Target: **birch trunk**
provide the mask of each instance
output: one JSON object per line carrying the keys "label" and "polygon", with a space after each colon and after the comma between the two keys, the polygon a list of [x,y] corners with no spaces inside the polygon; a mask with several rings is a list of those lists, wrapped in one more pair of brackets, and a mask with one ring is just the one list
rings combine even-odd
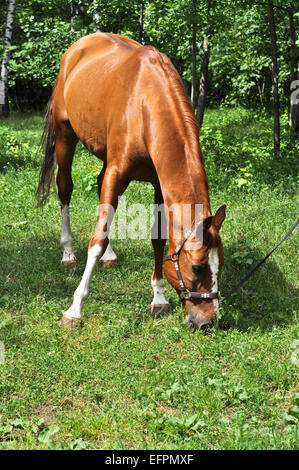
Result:
{"label": "birch trunk", "polygon": [[[298,48],[296,45],[296,31],[294,23],[294,11],[292,8],[289,12],[290,38],[291,42],[290,67],[290,84],[291,88],[290,111],[289,121],[290,131],[290,140],[292,145],[295,145],[296,139],[299,139],[299,98],[295,99],[299,93],[299,67]],[[293,93],[294,90],[298,90],[298,93]]]}
{"label": "birch trunk", "polygon": [[4,41],[3,56],[1,66],[0,91],[0,116],[7,117],[9,114],[8,89],[8,65],[10,57],[10,53],[9,49],[11,46],[12,36],[12,32],[14,16],[16,0],[9,0],[7,14],[6,26],[4,36]]}
{"label": "birch trunk", "polygon": [[98,7],[98,2],[97,0],[93,0],[94,10],[93,19],[96,29],[97,32],[105,32],[105,28],[101,22],[101,18],[99,13],[98,11],[99,5]]}
{"label": "birch trunk", "polygon": [[84,13],[84,7],[77,2],[75,1],[74,0],[71,4],[71,21],[72,29],[74,30],[75,28],[77,19]]}
{"label": "birch trunk", "polygon": [[208,71],[210,51],[209,42],[208,36],[205,36],[204,41],[204,48],[202,58],[201,68],[200,75],[199,92],[198,103],[197,114],[196,116],[199,124],[199,128],[201,128],[203,123],[204,113],[206,105],[208,88]]}
{"label": "birch trunk", "polygon": [[139,42],[142,44],[144,44],[144,2],[143,0],[141,2],[140,11],[140,15],[139,32]]}

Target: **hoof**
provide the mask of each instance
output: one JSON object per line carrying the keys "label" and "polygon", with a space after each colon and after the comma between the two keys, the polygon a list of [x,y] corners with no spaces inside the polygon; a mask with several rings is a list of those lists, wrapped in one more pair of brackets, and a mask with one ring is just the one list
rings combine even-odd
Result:
{"label": "hoof", "polygon": [[70,329],[76,326],[81,326],[81,318],[72,318],[65,315],[63,315],[61,319],[58,324],[59,324],[60,327],[64,327],[65,328]]}
{"label": "hoof", "polygon": [[100,260],[100,264],[101,268],[111,268],[117,265],[117,260]]}
{"label": "hoof", "polygon": [[151,312],[155,319],[164,314],[169,314],[170,312],[170,304],[166,303],[168,304],[162,304],[152,305],[151,308]]}
{"label": "hoof", "polygon": [[62,265],[69,269],[73,269],[76,268],[76,259],[72,260],[64,260],[66,261],[62,260],[61,263]]}

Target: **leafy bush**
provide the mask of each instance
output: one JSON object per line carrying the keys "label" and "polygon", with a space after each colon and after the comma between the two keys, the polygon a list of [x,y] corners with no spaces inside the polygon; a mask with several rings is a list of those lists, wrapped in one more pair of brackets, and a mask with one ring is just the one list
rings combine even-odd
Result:
{"label": "leafy bush", "polygon": [[19,133],[13,131],[8,127],[0,127],[0,171],[1,171],[9,167],[17,168],[22,167],[26,167],[35,165],[37,161],[37,157],[38,147],[33,145],[29,142],[24,142],[20,137]]}
{"label": "leafy bush", "polygon": [[58,74],[61,55],[67,50],[69,46],[83,35],[87,33],[87,30],[78,32],[71,29],[71,25],[60,21],[54,21],[50,18],[44,22],[35,22],[33,17],[22,26],[26,39],[23,43],[12,48],[12,58],[9,63],[10,81],[10,85],[14,85],[16,78],[38,83],[44,86],[53,85]]}
{"label": "leafy bush", "polygon": [[[221,121],[221,131],[219,121],[214,123],[211,114],[207,116],[207,123],[202,127],[200,140],[203,151],[209,178],[209,184],[214,189],[223,189],[234,192],[239,190],[243,192],[247,192],[281,186],[283,188],[295,187],[298,176],[297,160],[299,145],[291,148],[284,115],[282,119],[283,126],[282,130],[281,149],[279,156],[274,154],[271,130],[269,126],[269,118],[260,113],[256,114],[239,107],[232,112],[222,111]],[[219,120],[219,110],[217,115]]]}

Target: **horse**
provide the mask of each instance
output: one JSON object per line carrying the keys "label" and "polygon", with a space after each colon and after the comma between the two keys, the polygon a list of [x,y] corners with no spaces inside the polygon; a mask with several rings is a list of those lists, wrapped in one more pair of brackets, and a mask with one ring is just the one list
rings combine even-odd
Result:
{"label": "horse", "polygon": [[[211,212],[207,177],[199,141],[199,128],[180,76],[169,58],[152,46],[144,46],[130,38],[110,33],[94,33],[78,40],[62,56],[59,73],[47,109],[44,134],[46,139],[45,157],[41,168],[37,192],[38,204],[43,205],[48,198],[57,163],[58,169],[56,179],[61,207],[62,227],[60,240],[63,250],[62,264],[74,267],[76,260],[72,245],[69,208],[73,187],[71,171],[76,142],[81,141],[88,151],[104,162],[98,178],[99,207],[95,231],[89,242],[87,260],[83,276],[74,294],[72,306],[63,314],[60,324],[69,325],[81,318],[83,304],[88,295],[90,280],[97,261],[101,260],[102,266],[114,264],[117,258],[109,239],[109,230],[113,214],[117,207],[119,198],[132,180],[150,182],[154,188],[155,205],[170,208],[173,204],[182,209],[187,205],[191,210],[191,221],[189,225],[183,224],[181,214],[171,212],[169,220],[165,223],[165,211],[155,211],[154,229],[158,235],[152,238],[154,254],[154,268],[151,283],[154,294],[150,309],[154,315],[169,312],[170,306],[164,295],[163,262],[166,239],[161,232],[162,223],[168,224],[169,248],[164,263],[164,273],[167,280],[177,292],[186,310],[186,323],[193,329],[207,329],[218,320],[218,289],[219,273],[224,261],[222,245],[219,232],[225,217],[226,205],[221,206],[213,217]],[[197,205],[202,206],[202,217],[200,222],[192,223]],[[202,238],[200,245],[193,245],[200,227]],[[177,233],[185,234],[181,241]]]}

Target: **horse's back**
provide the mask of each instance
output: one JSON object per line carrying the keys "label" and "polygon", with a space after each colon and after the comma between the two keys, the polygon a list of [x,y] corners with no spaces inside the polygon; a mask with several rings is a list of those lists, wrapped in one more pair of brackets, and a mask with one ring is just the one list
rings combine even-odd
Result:
{"label": "horse's back", "polygon": [[[126,65],[137,49],[142,48],[141,44],[129,38],[107,33],[96,33],[80,39],[69,48],[62,57],[59,74],[56,85],[53,98],[53,106],[56,119],[62,121],[68,120],[80,140],[94,153],[101,153],[101,147],[106,146],[107,122],[113,113],[120,113],[130,96],[127,84],[130,80],[129,76],[131,70],[131,83],[134,79],[136,66],[134,60],[128,70]],[[95,133],[97,134],[96,142],[88,145],[92,140]]]}
{"label": "horse's back", "polygon": [[[186,99],[180,78],[169,59],[151,46],[143,46],[129,38],[106,33],[97,33],[85,37],[73,44],[63,57],[54,95],[53,106],[55,119],[69,122],[78,139],[84,144],[89,151],[103,160],[111,161],[111,155],[122,153],[122,160],[127,163],[141,161],[149,166],[149,155],[153,154],[152,143],[157,141],[152,138],[158,126],[161,139],[168,139],[170,135],[184,134],[184,126],[177,127],[184,114],[180,108],[181,101]],[[154,125],[153,116],[160,121]]]}
{"label": "horse's back", "polygon": [[139,43],[129,38],[109,33],[95,33],[84,37],[75,42],[64,54],[62,58],[60,72],[63,76],[64,80],[71,80],[73,75],[76,75],[82,69],[90,67],[95,61],[97,66],[107,63],[111,61],[111,56],[117,57],[117,62],[119,63],[125,60],[137,48],[142,47]]}

